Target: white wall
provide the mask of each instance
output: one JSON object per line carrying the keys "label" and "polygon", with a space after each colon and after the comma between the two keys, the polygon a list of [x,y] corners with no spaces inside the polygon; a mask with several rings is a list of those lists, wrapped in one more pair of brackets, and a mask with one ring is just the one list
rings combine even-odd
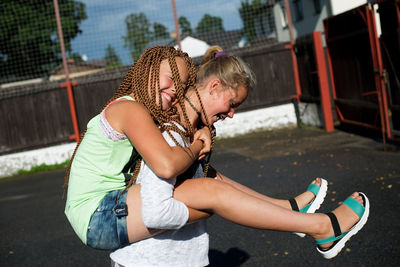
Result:
{"label": "white wall", "polygon": [[[328,17],[342,13],[367,3],[367,0],[320,0],[322,9],[320,14],[315,14],[313,0],[302,0],[304,16],[302,20],[296,21],[294,3],[289,0],[289,4],[291,8],[291,12],[293,27],[293,35],[294,39],[314,31],[319,31],[324,32],[323,24],[323,20]],[[288,27],[282,27],[281,17],[282,15],[281,8],[277,2],[274,7],[274,14],[277,33],[277,39],[282,42],[289,41],[289,32]],[[375,16],[377,17],[377,27],[378,35],[380,35],[379,13],[375,12]]]}
{"label": "white wall", "polygon": [[[297,123],[293,104],[285,104],[251,111],[234,114],[234,118],[220,121],[215,124],[217,131],[217,137],[221,138],[232,137],[238,135],[245,134],[253,131],[286,127],[295,127]],[[20,170],[28,170],[35,166],[43,164],[49,165],[63,163],[72,156],[76,143],[70,143],[57,146],[44,148],[35,150],[12,154],[4,155],[0,156],[0,178],[9,176],[15,174]]]}
{"label": "white wall", "polygon": [[359,6],[367,3],[367,0],[333,0],[329,1],[331,2],[332,15],[336,15],[347,11]]}

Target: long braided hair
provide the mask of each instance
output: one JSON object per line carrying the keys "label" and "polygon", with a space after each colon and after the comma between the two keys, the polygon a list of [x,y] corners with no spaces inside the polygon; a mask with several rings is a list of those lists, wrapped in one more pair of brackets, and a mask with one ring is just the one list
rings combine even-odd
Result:
{"label": "long braided hair", "polygon": [[[188,118],[183,102],[184,100],[183,96],[186,89],[195,84],[196,74],[196,69],[190,57],[185,53],[172,47],[161,46],[157,46],[145,50],[141,56],[137,61],[130,69],[112,98],[103,106],[102,110],[111,102],[123,96],[132,94],[135,101],[141,103],[147,108],[155,123],[159,126],[161,131],[167,131],[176,144],[179,145],[175,138],[174,139],[170,132],[172,130],[178,133],[183,137],[189,137],[191,141],[193,137],[193,129]],[[180,130],[175,124],[170,122],[174,120],[179,120],[179,114],[177,108],[173,106],[167,110],[163,111],[161,105],[161,93],[159,89],[159,79],[160,63],[167,58],[172,72],[172,78],[176,91],[176,98],[179,102],[182,110],[184,120],[181,124],[185,131]],[[176,62],[176,57],[182,58],[187,66],[189,75],[186,87],[181,83],[179,72]],[[63,188],[67,190],[70,174],[71,166],[77,150],[86,132],[86,130],[82,135],[71,158],[67,171]],[[141,163],[141,159],[136,162],[136,167],[128,184],[124,190],[134,183],[139,172]],[[160,103],[156,103],[156,93],[158,97]],[[150,87],[150,96],[148,89]],[[164,123],[170,123],[167,125]]]}

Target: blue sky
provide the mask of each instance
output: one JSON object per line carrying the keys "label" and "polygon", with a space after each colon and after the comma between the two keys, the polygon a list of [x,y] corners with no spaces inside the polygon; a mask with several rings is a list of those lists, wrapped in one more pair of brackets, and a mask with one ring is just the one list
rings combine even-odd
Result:
{"label": "blue sky", "polygon": [[[162,24],[167,27],[170,32],[174,31],[175,27],[173,18],[171,0],[78,0],[86,4],[86,11],[88,18],[82,22],[80,27],[83,33],[77,36],[72,42],[72,51],[88,57],[88,60],[100,59],[104,58],[106,46],[110,44],[114,47],[123,64],[131,64],[131,60],[129,56],[129,51],[123,47],[124,43],[122,37],[126,32],[124,20],[128,14],[144,12],[151,23],[157,22]],[[175,0],[178,16],[184,16],[190,21],[192,28],[195,28],[205,13],[207,13],[213,16],[218,16],[222,18],[225,30],[242,29],[242,23],[238,11],[240,4],[240,0]]]}

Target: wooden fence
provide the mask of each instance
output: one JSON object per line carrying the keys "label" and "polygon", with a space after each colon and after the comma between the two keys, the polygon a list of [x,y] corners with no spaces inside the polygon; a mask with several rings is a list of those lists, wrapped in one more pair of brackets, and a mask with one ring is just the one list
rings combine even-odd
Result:
{"label": "wooden fence", "polygon": [[[70,137],[73,133],[73,129],[66,88],[61,88],[59,83],[51,82],[15,87],[8,89],[0,89],[0,155],[63,143],[70,141]],[[274,46],[261,46],[234,50],[230,53],[239,56],[250,65],[256,74],[257,84],[254,90],[250,92],[247,99],[237,112],[291,102],[291,98],[296,94],[290,51],[284,48],[285,43]],[[124,67],[117,69],[105,71],[101,73],[74,79],[79,84],[73,88],[79,127],[81,132],[85,129],[88,121],[100,111],[103,106],[116,90],[129,68]]]}

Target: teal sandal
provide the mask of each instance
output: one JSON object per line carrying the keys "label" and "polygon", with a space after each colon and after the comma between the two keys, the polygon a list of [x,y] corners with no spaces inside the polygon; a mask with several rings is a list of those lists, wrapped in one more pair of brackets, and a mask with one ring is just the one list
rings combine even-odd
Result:
{"label": "teal sandal", "polygon": [[[313,200],[306,206],[300,210],[299,209],[297,203],[295,199],[290,199],[289,201],[293,210],[305,213],[314,213],[320,207],[323,202],[326,195],[327,191],[328,184],[326,180],[320,177],[321,181],[321,185],[319,186],[315,184],[310,184],[306,190],[312,192],[315,196],[314,200]],[[301,237],[303,237],[306,235],[303,233],[298,233],[296,232],[295,234]]]}
{"label": "teal sandal", "polygon": [[332,246],[327,249],[322,249],[317,246],[317,251],[322,254],[325,259],[330,259],[336,256],[343,248],[348,240],[360,230],[366,223],[368,219],[370,206],[369,201],[365,194],[358,192],[364,201],[364,205],[363,205],[352,197],[348,197],[343,203],[349,207],[359,216],[360,220],[347,232],[341,233],[340,226],[336,217],[333,213],[327,213],[331,221],[332,226],[335,234],[332,237],[320,240],[316,240],[317,245],[325,244],[330,242],[334,242]]}

